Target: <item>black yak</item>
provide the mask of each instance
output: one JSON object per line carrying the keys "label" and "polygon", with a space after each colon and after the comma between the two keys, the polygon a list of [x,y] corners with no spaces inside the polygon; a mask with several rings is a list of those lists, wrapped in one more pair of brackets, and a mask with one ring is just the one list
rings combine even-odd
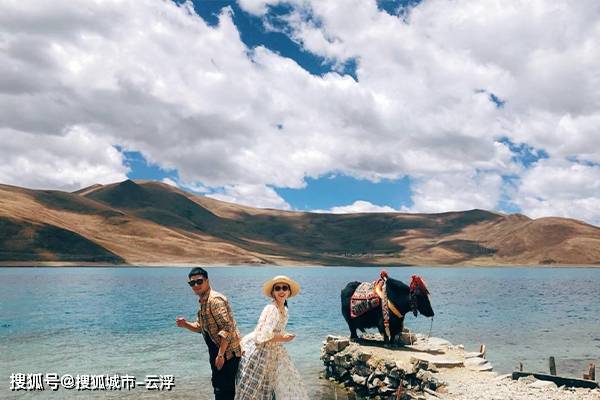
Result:
{"label": "black yak", "polygon": [[[419,313],[427,317],[433,317],[434,313],[429,298],[429,291],[421,278],[413,275],[410,286],[398,280],[387,277],[387,273],[383,270],[379,283],[385,282],[385,293],[387,297],[387,304],[389,319],[387,329],[382,308],[383,304],[382,296],[376,296],[375,301],[371,303],[371,309],[365,311],[363,306],[362,314],[352,317],[351,312],[351,299],[361,282],[349,282],[341,292],[341,299],[342,313],[350,329],[351,339],[357,339],[357,328],[362,331],[366,328],[376,327],[383,336],[385,344],[394,344],[395,337],[403,331],[404,316],[409,312],[413,312],[415,316]],[[379,294],[383,295],[380,290]]]}

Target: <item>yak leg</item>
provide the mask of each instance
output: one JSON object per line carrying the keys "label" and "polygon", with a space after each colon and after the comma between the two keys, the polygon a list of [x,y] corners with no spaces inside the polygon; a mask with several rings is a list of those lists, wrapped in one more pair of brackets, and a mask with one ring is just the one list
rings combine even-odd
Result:
{"label": "yak leg", "polygon": [[349,324],[350,334],[350,340],[353,341],[357,341],[358,337],[357,333],[357,329],[353,324]]}
{"label": "yak leg", "polygon": [[385,330],[383,322],[378,325],[378,327],[379,333],[383,336],[384,342],[384,346],[388,346],[390,342],[390,339],[387,334]]}
{"label": "yak leg", "polygon": [[404,343],[402,339],[402,335],[404,330],[404,319],[403,316],[400,320],[399,330],[398,337],[398,346],[404,346]]}
{"label": "yak leg", "polygon": [[389,344],[391,348],[397,347],[396,343],[397,337],[397,332],[393,329],[390,326],[390,333]]}
{"label": "yak leg", "polygon": [[392,337],[392,345],[394,345],[394,347],[403,347],[404,343],[402,339],[403,328],[403,324],[404,320],[403,317],[400,321],[398,329],[400,329],[398,331],[394,331]]}
{"label": "yak leg", "polygon": [[395,333],[392,337],[392,347],[396,348],[403,347],[404,345],[403,341],[401,339],[401,333],[399,333],[395,332]]}

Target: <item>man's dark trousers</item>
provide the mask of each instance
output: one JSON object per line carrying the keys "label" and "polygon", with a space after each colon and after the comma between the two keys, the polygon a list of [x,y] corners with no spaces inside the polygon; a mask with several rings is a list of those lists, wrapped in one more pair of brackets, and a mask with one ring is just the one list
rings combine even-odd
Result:
{"label": "man's dark trousers", "polygon": [[221,370],[218,370],[215,365],[215,360],[218,353],[218,347],[210,338],[207,334],[203,334],[204,338],[209,350],[210,363],[212,374],[211,382],[214,390],[215,400],[234,400],[235,394],[235,380],[238,369],[240,358],[235,356],[228,360],[226,360]]}

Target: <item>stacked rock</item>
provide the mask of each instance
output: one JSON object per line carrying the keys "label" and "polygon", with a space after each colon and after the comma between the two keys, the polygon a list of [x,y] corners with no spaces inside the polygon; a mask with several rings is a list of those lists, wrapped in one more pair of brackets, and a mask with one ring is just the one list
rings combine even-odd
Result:
{"label": "stacked rock", "polygon": [[376,358],[363,347],[355,343],[350,342],[348,338],[342,337],[328,336],[322,347],[321,358],[325,365],[324,377],[341,384],[347,389],[350,398],[401,399],[414,399],[423,398],[422,391],[434,391],[443,384],[435,376],[436,369],[426,361],[416,359],[412,359],[409,367],[400,367],[393,361]]}

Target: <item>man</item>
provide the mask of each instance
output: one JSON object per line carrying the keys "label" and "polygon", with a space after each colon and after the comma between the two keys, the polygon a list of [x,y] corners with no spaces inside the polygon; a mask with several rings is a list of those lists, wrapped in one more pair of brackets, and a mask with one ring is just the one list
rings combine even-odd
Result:
{"label": "man", "polygon": [[216,400],[233,400],[235,396],[235,379],[241,357],[240,336],[229,304],[225,296],[211,289],[207,271],[197,266],[190,271],[188,283],[199,298],[200,307],[197,314],[197,322],[190,322],[181,317],[177,317],[176,325],[194,332],[202,333],[209,350],[209,357],[212,373],[212,384]]}

